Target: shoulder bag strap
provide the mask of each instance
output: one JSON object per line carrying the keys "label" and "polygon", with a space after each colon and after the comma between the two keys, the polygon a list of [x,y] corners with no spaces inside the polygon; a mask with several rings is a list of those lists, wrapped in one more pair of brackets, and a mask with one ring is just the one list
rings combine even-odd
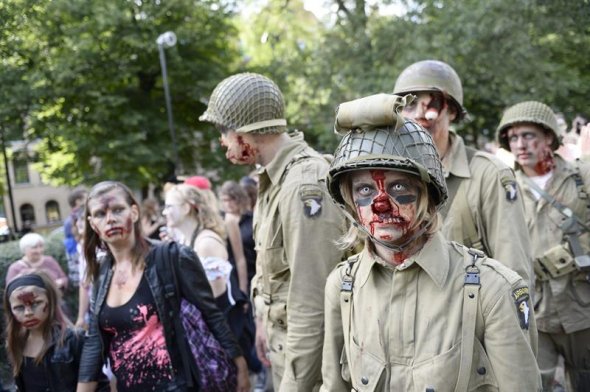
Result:
{"label": "shoulder bag strap", "polygon": [[466,273],[464,282],[463,299],[462,330],[462,335],[459,372],[455,392],[463,392],[467,390],[471,374],[474,350],[475,336],[479,297],[480,282],[479,269],[474,265],[479,255],[470,249],[464,253],[466,268]]}
{"label": "shoulder bag strap", "polygon": [[341,315],[345,349],[346,354],[349,355],[350,351],[350,346],[352,309],[352,299],[354,280],[358,266],[359,255],[348,260],[347,261],[347,266],[341,282],[340,301]]}
{"label": "shoulder bag strap", "polygon": [[194,380],[195,370],[191,363],[195,363],[193,358],[192,362],[186,342],[186,338],[181,318],[181,296],[177,276],[178,260],[178,244],[174,242],[169,243],[164,243],[158,246],[159,252],[155,254],[161,259],[156,261],[156,267],[159,268],[158,274],[162,280],[166,299],[171,307],[170,321],[173,323],[174,331],[178,343],[177,345],[181,358],[186,383],[189,388],[194,387]]}
{"label": "shoulder bag strap", "polygon": [[539,186],[526,175],[522,177],[527,184],[527,185],[533,189],[543,197],[548,203],[559,211],[563,215],[567,218],[571,218],[575,220],[585,231],[590,231],[590,228],[580,219],[575,215],[571,209],[562,204],[547,192]]}

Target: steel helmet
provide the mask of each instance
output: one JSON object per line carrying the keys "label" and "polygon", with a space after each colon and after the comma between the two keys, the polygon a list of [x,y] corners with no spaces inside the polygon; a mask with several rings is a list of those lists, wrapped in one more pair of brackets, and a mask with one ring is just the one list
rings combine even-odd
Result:
{"label": "steel helmet", "polygon": [[400,95],[419,92],[440,92],[450,98],[456,109],[457,113],[455,121],[461,120],[467,113],[463,105],[463,92],[461,80],[453,68],[449,65],[443,62],[435,60],[424,60],[413,64],[404,69],[398,77],[395,84],[393,94]]}
{"label": "steel helmet", "polygon": [[432,138],[428,132],[417,123],[402,118],[399,124],[379,125],[371,129],[352,128],[340,142],[329,170],[328,179],[328,188],[333,199],[340,204],[345,204],[340,189],[340,182],[342,178],[342,174],[356,170],[381,168],[402,171],[420,177],[426,184],[429,192],[438,208],[446,201],[448,193],[440,160]]}
{"label": "steel helmet", "polygon": [[283,96],[277,85],[267,77],[254,73],[240,73],[225,79],[216,86],[210,98],[207,109],[204,114],[200,116],[199,120],[212,123],[240,133],[277,133],[286,131],[286,121],[284,117],[284,101]]}
{"label": "steel helmet", "polygon": [[526,101],[514,105],[505,110],[496,132],[496,138],[500,146],[506,150],[510,151],[508,139],[508,131],[511,126],[520,123],[530,123],[538,125],[553,136],[553,140],[551,146],[552,151],[558,149],[560,142],[560,130],[556,116],[550,107],[543,103],[535,101]]}

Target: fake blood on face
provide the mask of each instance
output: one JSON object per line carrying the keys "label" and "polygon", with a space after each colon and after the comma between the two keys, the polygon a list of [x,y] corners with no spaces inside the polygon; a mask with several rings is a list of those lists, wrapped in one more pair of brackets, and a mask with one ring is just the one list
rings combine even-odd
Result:
{"label": "fake blood on face", "polygon": [[555,162],[554,157],[550,149],[546,149],[542,157],[538,161],[533,168],[535,172],[539,175],[544,175],[548,173],[555,168]]}
{"label": "fake blood on face", "polygon": [[21,301],[25,306],[32,306],[33,302],[35,301],[37,297],[36,293],[35,293],[31,291],[25,291],[17,295],[17,299]]}

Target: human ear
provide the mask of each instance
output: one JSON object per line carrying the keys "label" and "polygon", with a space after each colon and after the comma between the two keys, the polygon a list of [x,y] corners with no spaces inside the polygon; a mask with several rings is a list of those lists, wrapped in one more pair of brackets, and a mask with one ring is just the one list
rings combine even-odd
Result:
{"label": "human ear", "polygon": [[139,210],[138,206],[134,204],[135,205],[131,205],[131,214],[132,220],[135,224],[139,218]]}

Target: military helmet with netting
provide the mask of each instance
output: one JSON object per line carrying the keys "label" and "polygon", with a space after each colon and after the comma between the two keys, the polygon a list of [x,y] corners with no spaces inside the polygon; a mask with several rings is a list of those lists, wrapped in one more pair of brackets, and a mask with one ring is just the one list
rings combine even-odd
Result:
{"label": "military helmet with netting", "polygon": [[560,129],[556,115],[550,107],[543,103],[535,101],[526,101],[514,105],[505,110],[496,132],[496,137],[497,141],[501,147],[509,151],[510,149],[508,138],[508,130],[514,125],[521,123],[530,123],[538,125],[553,136],[553,140],[550,149],[555,150],[559,148],[560,140]]}
{"label": "military helmet with netting", "polygon": [[284,101],[282,93],[276,84],[268,78],[255,73],[240,73],[225,79],[216,86],[209,100],[207,109],[204,114],[200,116],[199,120],[209,122],[214,124],[239,133],[277,133],[286,131],[286,121],[284,117]]}
{"label": "military helmet with netting", "polygon": [[466,111],[463,105],[463,92],[461,80],[455,70],[449,65],[441,61],[433,60],[424,60],[412,64],[404,69],[398,77],[395,84],[393,94],[400,95],[404,95],[409,93],[426,92],[439,92],[450,99],[457,112],[455,120],[458,121],[465,117]]}
{"label": "military helmet with netting", "polygon": [[405,172],[420,177],[425,185],[438,208],[447,200],[447,188],[440,160],[432,138],[428,132],[418,124],[409,120],[405,120],[398,126],[381,126],[371,130],[352,129],[340,142],[329,170],[328,183],[329,191],[332,197],[337,203],[345,204],[340,189],[340,183],[343,174],[357,170],[382,168]]}

